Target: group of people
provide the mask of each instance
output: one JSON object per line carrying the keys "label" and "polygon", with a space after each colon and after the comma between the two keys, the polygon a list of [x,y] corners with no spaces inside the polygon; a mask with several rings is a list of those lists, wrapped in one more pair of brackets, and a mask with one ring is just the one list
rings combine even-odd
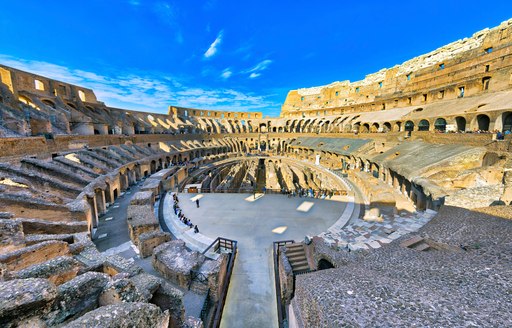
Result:
{"label": "group of people", "polygon": [[314,190],[311,188],[306,189],[302,188],[300,188],[296,190],[290,190],[283,188],[281,192],[283,194],[287,195],[288,197],[289,198],[298,196],[301,197],[317,198],[318,199],[332,198],[333,195],[334,197],[334,190],[326,190],[328,189],[320,190]]}
{"label": "group of people", "polygon": [[510,134],[512,132],[509,130],[504,131],[506,132],[502,132],[498,130],[495,130],[496,136],[496,140],[504,140],[505,136]]}
{"label": "group of people", "polygon": [[189,227],[194,229],[194,233],[198,233],[199,231],[198,226],[193,224],[184,214],[182,210],[179,206],[179,199],[177,195],[178,194],[173,194],[174,205],[173,206],[174,213],[175,213],[179,220]]}

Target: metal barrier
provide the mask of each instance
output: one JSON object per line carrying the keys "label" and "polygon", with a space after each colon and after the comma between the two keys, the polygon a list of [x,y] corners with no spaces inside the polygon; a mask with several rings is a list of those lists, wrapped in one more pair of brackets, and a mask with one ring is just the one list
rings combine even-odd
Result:
{"label": "metal barrier", "polygon": [[[220,237],[219,237],[211,244],[201,253],[206,254],[211,248],[213,252],[219,253],[223,251],[229,251],[229,257],[223,286],[216,306],[215,313],[211,327],[218,328],[220,324],[227,294],[237,252],[237,241]],[[209,310],[209,307],[206,311],[206,314]]]}
{"label": "metal barrier", "polygon": [[280,247],[285,245],[294,243],[294,240],[287,240],[283,241],[277,241],[273,243],[273,254],[274,266],[275,284],[277,307],[279,328],[285,327],[284,322],[286,319],[286,309],[284,304],[282,304],[281,293],[279,270],[278,264],[280,251]]}

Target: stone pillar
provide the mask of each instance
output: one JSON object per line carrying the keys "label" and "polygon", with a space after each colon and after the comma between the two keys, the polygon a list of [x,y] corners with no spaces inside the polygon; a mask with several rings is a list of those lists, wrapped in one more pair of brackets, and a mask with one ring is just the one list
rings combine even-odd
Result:
{"label": "stone pillar", "polygon": [[97,208],[97,211],[99,215],[104,214],[106,211],[105,190],[97,189],[95,192],[95,200]]}

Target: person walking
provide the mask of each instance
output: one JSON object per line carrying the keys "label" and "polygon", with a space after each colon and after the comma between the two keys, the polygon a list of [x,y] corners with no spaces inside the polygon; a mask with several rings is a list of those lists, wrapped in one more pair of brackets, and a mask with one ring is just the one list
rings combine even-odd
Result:
{"label": "person walking", "polygon": [[200,207],[199,203],[199,199],[196,199],[196,204],[198,209]]}

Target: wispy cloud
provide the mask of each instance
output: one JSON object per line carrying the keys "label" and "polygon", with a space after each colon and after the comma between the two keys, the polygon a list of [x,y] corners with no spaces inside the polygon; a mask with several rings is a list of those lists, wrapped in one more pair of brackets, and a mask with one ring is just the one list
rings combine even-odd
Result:
{"label": "wispy cloud", "polygon": [[218,51],[218,47],[219,47],[222,41],[223,37],[223,31],[221,30],[218,35],[216,39],[213,42],[208,49],[204,54],[205,59],[206,58],[210,58],[215,55]]}
{"label": "wispy cloud", "polygon": [[[259,110],[270,108],[279,108],[280,104],[274,102],[270,96],[251,93],[226,88],[190,87],[188,80],[181,78],[180,79],[158,72],[151,73],[132,71],[123,71],[112,68],[107,69],[109,75],[104,75],[79,69],[70,68],[42,61],[26,60],[0,54],[0,63],[5,65],[54,79],[92,89],[95,93],[99,101],[103,101],[109,106],[144,111],[166,113],[169,105],[217,110],[231,110],[236,111]],[[228,72],[232,73],[229,68],[222,72],[231,76]]]}
{"label": "wispy cloud", "polygon": [[223,71],[221,74],[221,78],[225,79],[229,79],[232,76],[233,72],[228,68],[224,70]]}
{"label": "wispy cloud", "polygon": [[243,72],[246,73],[250,73],[249,78],[253,79],[258,77],[261,76],[262,73],[261,72],[267,69],[269,66],[273,61],[269,59],[262,61],[250,69],[249,69]]}

